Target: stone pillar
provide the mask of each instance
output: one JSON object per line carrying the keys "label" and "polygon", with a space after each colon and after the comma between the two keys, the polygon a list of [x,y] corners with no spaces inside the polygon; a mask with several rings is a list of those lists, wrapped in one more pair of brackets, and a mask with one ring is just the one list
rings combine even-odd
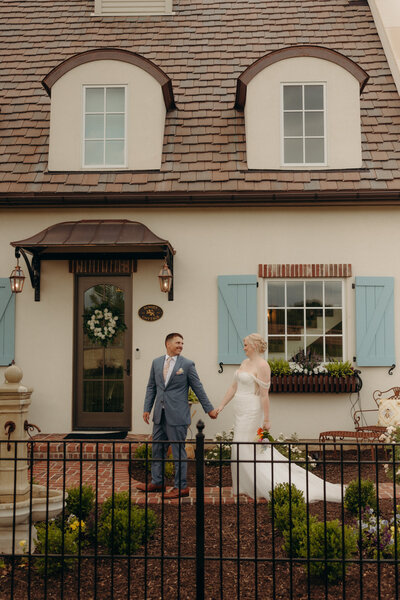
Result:
{"label": "stone pillar", "polygon": [[[21,384],[23,374],[21,369],[16,365],[12,365],[5,370],[5,381],[0,387],[0,502],[13,502],[15,492],[17,501],[29,498],[29,488],[27,454],[27,443],[11,444],[9,450],[7,446],[8,437],[6,431],[6,423],[10,422],[15,424],[15,430],[11,433],[10,440],[26,440],[28,436],[24,428],[24,424],[28,419],[28,411],[31,401],[32,389],[26,387]],[[17,456],[17,461],[13,460]]]}

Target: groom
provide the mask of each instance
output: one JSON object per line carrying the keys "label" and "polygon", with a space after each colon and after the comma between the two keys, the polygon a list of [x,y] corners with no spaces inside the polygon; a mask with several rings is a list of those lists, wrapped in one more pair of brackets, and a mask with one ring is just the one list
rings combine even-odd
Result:
{"label": "groom", "polygon": [[[197,396],[204,410],[213,419],[217,418],[217,413],[210,402],[196,371],[194,362],[181,356],[183,345],[183,336],[178,333],[171,333],[165,338],[166,354],[153,361],[145,397],[143,419],[149,425],[150,413],[154,404],[152,459],[162,459],[166,457],[168,446],[164,441],[171,441],[172,451],[175,463],[175,485],[172,491],[163,497],[171,499],[190,495],[186,479],[187,469],[187,458],[184,444],[190,419],[190,408],[188,402],[188,391],[190,386]],[[152,480],[151,484],[141,483],[137,484],[137,488],[143,491],[154,492],[162,491],[162,475],[164,466],[163,462],[157,460],[152,463]],[[161,441],[165,443],[156,443]]]}

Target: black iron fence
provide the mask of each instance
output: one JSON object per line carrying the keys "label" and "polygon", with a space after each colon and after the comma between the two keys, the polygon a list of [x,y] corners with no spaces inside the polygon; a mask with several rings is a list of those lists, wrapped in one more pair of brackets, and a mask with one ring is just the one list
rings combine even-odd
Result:
{"label": "black iron fence", "polygon": [[176,463],[187,462],[187,489],[182,497],[169,498],[169,490],[174,487],[173,471],[179,468],[165,448],[162,473],[163,492],[138,491],[137,482],[151,483],[152,442],[22,442],[0,442],[0,471],[2,479],[0,502],[0,599],[55,599],[60,600],[191,599],[340,599],[391,600],[399,598],[400,509],[396,504],[400,466],[397,444],[367,443],[337,443],[334,450],[332,445],[277,441],[270,443],[237,443],[227,439],[205,443],[202,423],[194,440],[181,445]]}

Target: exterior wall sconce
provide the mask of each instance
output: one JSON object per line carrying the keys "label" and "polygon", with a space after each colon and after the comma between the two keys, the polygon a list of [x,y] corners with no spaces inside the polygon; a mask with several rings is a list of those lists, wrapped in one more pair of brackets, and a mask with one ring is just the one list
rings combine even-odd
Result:
{"label": "exterior wall sconce", "polygon": [[23,289],[25,278],[24,273],[22,269],[19,265],[19,259],[17,256],[17,265],[13,270],[9,278],[10,280],[11,289],[12,293],[21,293]]}
{"label": "exterior wall sconce", "polygon": [[9,277],[12,293],[20,293],[23,289],[25,277],[23,270],[19,265],[19,259],[22,254],[25,261],[34,293],[35,302],[40,300],[40,260],[35,254],[32,258],[32,265],[30,262],[25,252],[22,248],[16,247],[15,250],[15,254],[17,261],[17,265]]}
{"label": "exterior wall sconce", "polygon": [[168,266],[166,259],[160,271],[158,276],[161,292],[168,293],[171,291],[172,285],[172,279],[173,281],[172,273]]}

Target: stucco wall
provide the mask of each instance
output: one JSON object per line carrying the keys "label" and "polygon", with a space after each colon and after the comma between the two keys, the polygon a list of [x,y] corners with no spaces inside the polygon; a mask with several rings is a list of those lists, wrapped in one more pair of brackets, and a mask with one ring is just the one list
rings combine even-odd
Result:
{"label": "stucco wall", "polygon": [[[175,300],[171,303],[159,290],[157,276],[162,261],[138,261],[138,272],[133,275],[133,350],[140,348],[140,358],[133,357],[133,432],[151,432],[142,420],[143,401],[151,360],[164,352],[163,339],[170,330],[181,331],[185,339],[184,354],[195,360],[200,376],[213,403],[218,405],[232,379],[236,366],[225,366],[223,374],[218,374],[217,349],[217,275],[256,274],[259,263],[352,263],[354,276],[395,276],[395,299],[400,297],[400,274],[397,226],[400,208],[367,209],[240,209],[206,210],[118,210],[118,217],[142,222],[158,235],[169,240],[176,250],[174,269]],[[24,290],[16,299],[16,362],[24,371],[24,383],[34,388],[30,418],[46,432],[70,432],[72,423],[73,302],[73,275],[69,274],[67,261],[43,261],[42,266],[40,302],[35,302],[29,280]],[[297,433],[303,437],[315,437],[324,429],[352,429],[348,394],[271,394],[272,433]],[[2,211],[0,221],[0,276],[7,277],[15,264],[11,241],[32,235],[52,224],[70,219],[116,218],[116,210],[99,209],[94,212],[76,209],[72,210],[24,211],[24,220],[20,212]],[[400,370],[389,376],[387,368],[362,368],[363,387],[360,398],[364,407],[373,407],[372,391],[400,384]],[[355,352],[354,313],[355,294],[351,287],[352,279],[347,279],[345,285],[346,313],[346,358],[351,360]],[[159,304],[165,314],[158,322],[145,322],[137,316],[138,307],[148,303]],[[229,405],[215,423],[206,417],[206,437],[231,426],[232,415]],[[263,332],[264,287],[261,279],[258,291],[258,331]],[[400,341],[400,320],[396,315],[396,347]],[[199,408],[196,418],[204,413]]]}
{"label": "stucco wall", "polygon": [[160,168],[165,118],[166,111],[160,84],[150,75],[139,67],[127,63],[110,60],[101,60],[81,65],[68,72],[52,86],[51,105],[49,161],[49,171],[63,170],[81,171],[83,164],[82,154],[83,150],[82,134],[83,128],[83,85],[126,85],[126,147],[127,161],[126,168],[135,170]]}

